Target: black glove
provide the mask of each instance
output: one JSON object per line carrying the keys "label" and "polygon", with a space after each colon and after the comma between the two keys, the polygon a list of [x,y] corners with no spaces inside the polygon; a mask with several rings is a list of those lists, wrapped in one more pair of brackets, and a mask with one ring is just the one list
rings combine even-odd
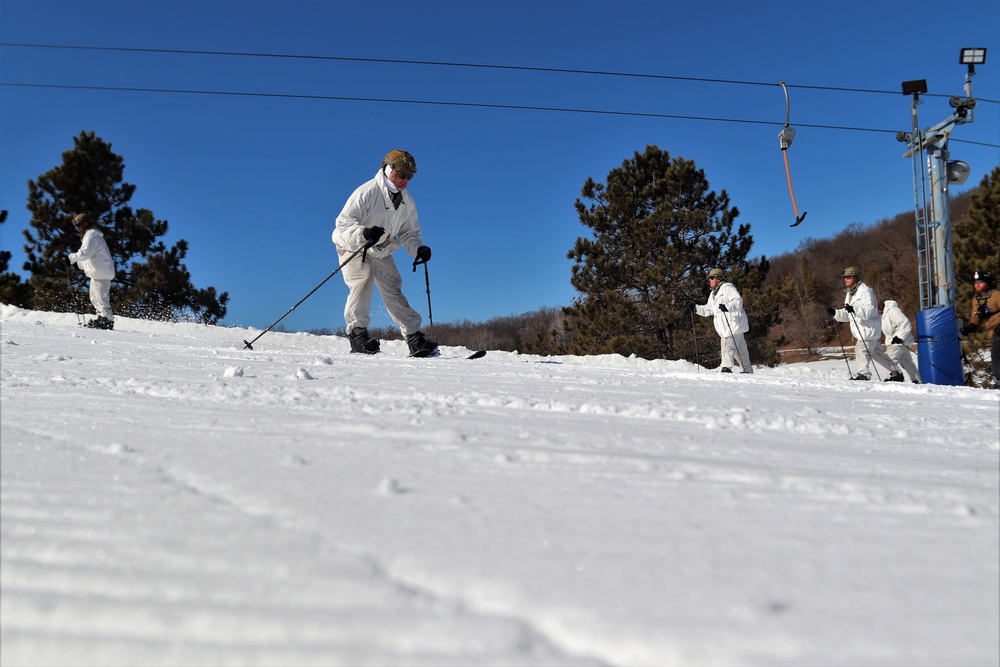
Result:
{"label": "black glove", "polygon": [[904,341],[899,338],[898,336],[894,336],[891,340],[890,342],[893,344],[899,345],[903,345]]}
{"label": "black glove", "polygon": [[827,306],[826,309],[830,317],[834,317],[836,312],[834,308],[831,306]]}
{"label": "black glove", "polygon": [[376,226],[364,229],[363,237],[369,244],[374,244],[382,237],[385,232],[384,227]]}
{"label": "black glove", "polygon": [[688,306],[689,311],[693,313],[695,313],[697,308],[697,304],[691,302]]}
{"label": "black glove", "polygon": [[851,314],[855,313],[853,306],[849,304],[845,304],[844,309],[846,311]]}
{"label": "black glove", "polygon": [[720,304],[719,307],[720,311],[723,312],[728,312],[727,308],[726,308],[725,304]]}
{"label": "black glove", "polygon": [[959,331],[962,336],[966,336],[976,330],[976,325],[968,324],[961,327]]}
{"label": "black glove", "polygon": [[431,249],[426,246],[420,246],[417,250],[416,257],[417,262],[427,262],[431,257]]}

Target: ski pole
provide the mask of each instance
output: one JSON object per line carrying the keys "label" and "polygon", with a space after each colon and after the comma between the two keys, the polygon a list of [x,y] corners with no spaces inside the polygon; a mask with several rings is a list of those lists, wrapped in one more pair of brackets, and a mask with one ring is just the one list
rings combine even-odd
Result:
{"label": "ski pole", "polygon": [[853,378],[853,372],[851,371],[845,348],[844,347],[838,324],[834,319],[834,327],[837,334],[841,349],[844,356],[845,363],[847,366],[849,374],[849,378]]}
{"label": "ski pole", "polygon": [[[726,321],[727,327],[730,332],[730,337],[733,341],[733,347],[735,350],[737,358],[739,355],[739,351],[736,347],[735,334],[734,334],[730,323],[728,319],[728,311],[726,310],[721,311],[724,313],[723,318]],[[744,359],[740,358],[740,363],[742,371],[746,373],[746,368],[743,368]]]}
{"label": "ski pole", "polygon": [[331,273],[305,296],[268,327],[249,342],[244,339],[245,349],[253,350],[252,345],[256,341],[275,326],[283,319],[300,305],[342,269],[347,264],[359,254],[368,250],[374,243],[370,242],[364,246],[355,251],[345,260]]}
{"label": "ski pole", "polygon": [[[964,382],[966,386],[973,386],[972,382],[974,374],[973,369],[969,361],[964,348],[962,337],[958,337],[959,350],[960,349],[963,362],[963,372],[966,368],[970,369],[966,372],[964,372]],[[995,382],[1000,382],[1000,379],[995,378]]]}
{"label": "ski pole", "polygon": [[697,344],[697,332],[696,334],[694,311],[690,311],[691,318],[692,324],[692,329],[694,349],[696,361],[696,366],[700,372],[700,362]]}
{"label": "ski pole", "polygon": [[413,271],[416,272],[416,268],[418,264],[424,264],[425,281],[428,304],[428,308],[429,330],[432,339],[434,337],[433,328],[433,319],[431,303],[431,295],[429,281],[429,274],[426,261],[415,260],[413,264]]}
{"label": "ski pole", "polygon": [[85,322],[81,322],[81,317],[79,311],[79,295],[78,291],[72,289],[71,271],[69,263],[67,266],[67,290],[71,292],[71,296],[74,308],[74,312],[78,322],[78,326],[82,326]]}
{"label": "ski pole", "polygon": [[[874,371],[877,378],[880,382],[882,380],[878,372],[877,367],[865,340],[866,339],[860,338],[861,341],[864,347],[867,356],[871,363],[871,366]],[[852,312],[848,312],[855,325],[855,326],[860,334],[861,331],[860,325],[857,324],[857,320]]]}

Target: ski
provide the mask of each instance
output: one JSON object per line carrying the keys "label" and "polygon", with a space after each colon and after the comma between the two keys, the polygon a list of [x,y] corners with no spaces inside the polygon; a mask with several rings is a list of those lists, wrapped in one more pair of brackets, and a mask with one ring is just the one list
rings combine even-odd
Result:
{"label": "ski", "polygon": [[478,359],[483,357],[487,354],[485,350],[478,350],[466,356],[454,355],[443,356],[437,353],[437,349],[433,350],[420,350],[409,355],[410,357],[417,358],[431,358],[433,357],[447,359]]}

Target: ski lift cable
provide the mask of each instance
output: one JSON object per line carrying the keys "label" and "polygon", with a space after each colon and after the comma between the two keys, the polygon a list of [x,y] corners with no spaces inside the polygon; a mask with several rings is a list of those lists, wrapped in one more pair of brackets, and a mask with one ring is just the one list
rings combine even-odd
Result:
{"label": "ski lift cable", "polygon": [[[656,80],[672,80],[705,83],[752,86],[772,86],[769,82],[630,72],[482,63],[362,57],[336,56],[305,54],[186,49],[138,47],[117,47],[109,46],[0,42],[1,47],[60,50],[79,50],[183,55],[305,60],[311,61],[355,62],[364,63],[483,69],[632,78]],[[891,95],[898,96],[900,92],[893,90],[800,84],[788,84],[788,87],[820,91]],[[1000,100],[979,97],[977,101],[982,103],[1000,104]],[[950,98],[949,94],[924,93],[925,97]]]}
{"label": "ski lift cable", "polygon": [[[32,88],[45,89],[193,95],[259,98],[382,103],[526,111],[570,113],[642,118],[684,120],[777,126],[779,121],[738,118],[702,116],[562,107],[413,99],[260,92],[165,88],[20,82],[0,81],[0,87]],[[803,123],[801,127],[826,130],[862,132],[897,135],[899,130],[812,123]],[[996,148],[1000,148],[1000,144],[959,139],[952,139],[953,142]]]}

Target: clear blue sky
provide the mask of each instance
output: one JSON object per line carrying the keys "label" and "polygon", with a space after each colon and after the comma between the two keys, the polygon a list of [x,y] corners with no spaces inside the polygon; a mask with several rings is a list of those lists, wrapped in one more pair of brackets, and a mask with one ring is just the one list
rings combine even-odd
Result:
{"label": "clear blue sky", "polygon": [[[986,46],[990,53],[972,81],[979,103],[974,123],[956,128],[951,155],[972,165],[972,178],[953,193],[971,188],[1000,161],[1000,4],[993,0],[940,3],[918,1],[608,2],[541,0],[500,2],[160,1],[0,0],[0,41],[7,43],[229,52],[437,62],[653,75],[678,79],[337,60],[0,47],[0,81],[7,83],[251,93],[255,96],[0,86],[0,206],[10,212],[0,243],[21,270],[28,181],[57,166],[81,130],[94,131],[125,159],[125,180],[138,187],[131,203],[169,221],[168,244],[184,237],[191,245],[186,262],[195,285],[229,291],[231,298],[225,324],[265,328],[325,278],[338,264],[330,238],[334,219],[353,189],[372,176],[388,149],[402,147],[414,154],[420,171],[410,186],[433,257],[429,267],[434,321],[481,320],[569,304],[574,296],[566,254],[585,230],[573,207],[587,176],[603,181],[609,171],[650,143],[697,163],[715,190],[726,190],[755,238],[754,255],[793,251],[804,239],[830,237],[851,223],[871,224],[913,208],[912,169],[894,132],[911,128],[910,99],[899,92],[904,80],[926,79],[931,95],[962,95],[966,68],[958,63],[959,48]],[[290,330],[341,327],[346,288],[338,275],[282,322]],[[778,138],[786,110],[780,80],[788,83],[795,140],[788,154],[798,208],[809,215],[796,228]],[[425,279],[402,250],[397,256],[410,303],[427,317]],[[952,113],[946,97],[925,96],[919,108],[921,127],[931,126]],[[373,325],[391,323],[380,304],[373,311]]]}

